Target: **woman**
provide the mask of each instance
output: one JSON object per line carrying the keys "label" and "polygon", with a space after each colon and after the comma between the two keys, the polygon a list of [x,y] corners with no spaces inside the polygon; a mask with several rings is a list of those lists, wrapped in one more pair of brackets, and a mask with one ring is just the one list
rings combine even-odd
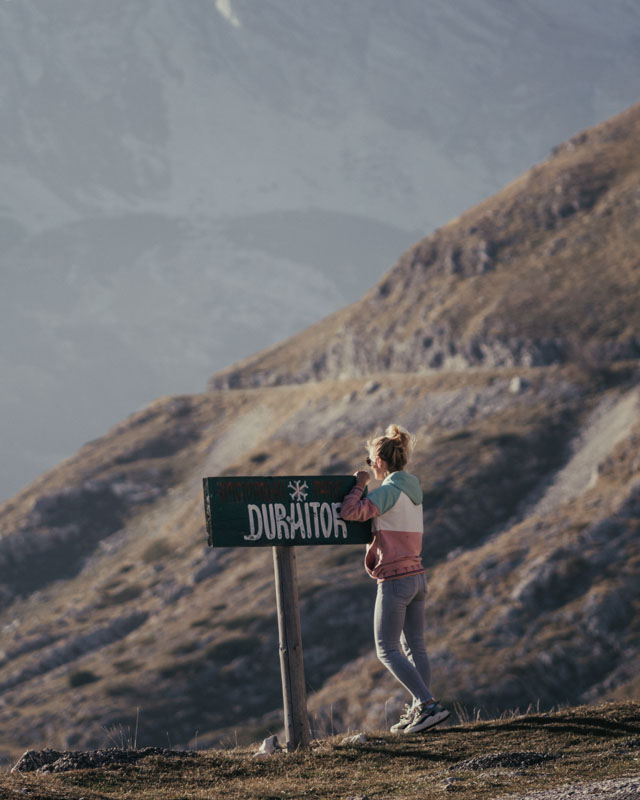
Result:
{"label": "woman", "polygon": [[369,471],[360,470],[355,473],[356,484],[342,502],[341,515],[345,520],[372,521],[373,539],[367,546],[365,566],[369,575],[378,581],[374,620],[375,643],[378,658],[402,685],[411,693],[413,700],[397,723],[390,728],[392,732],[414,733],[433,727],[449,717],[449,712],[437,703],[430,691],[430,665],[424,641],[424,610],[427,587],[421,556],[423,526],[422,509],[422,492],[417,478],[405,471],[413,442],[408,432],[397,425],[390,425],[384,435],[369,440],[367,464],[372,468],[375,478],[382,481],[382,485],[363,498],[364,490],[371,478]]}

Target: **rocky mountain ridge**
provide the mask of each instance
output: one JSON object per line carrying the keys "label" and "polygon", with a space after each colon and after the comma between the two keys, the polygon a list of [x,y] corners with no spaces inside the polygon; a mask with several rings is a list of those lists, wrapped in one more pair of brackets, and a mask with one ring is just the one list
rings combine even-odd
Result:
{"label": "rocky mountain ridge", "polygon": [[[387,371],[403,372],[476,367],[542,366],[579,360],[611,362],[640,356],[638,325],[637,242],[640,237],[637,182],[640,168],[635,143],[640,132],[640,105],[556,148],[550,160],[535,167],[491,199],[474,207],[407,251],[388,274],[359,301],[286,341],[213,376],[211,388],[274,385]],[[573,274],[578,257],[580,278]],[[624,237],[616,226],[624,225]],[[574,292],[566,283],[574,280]]]}

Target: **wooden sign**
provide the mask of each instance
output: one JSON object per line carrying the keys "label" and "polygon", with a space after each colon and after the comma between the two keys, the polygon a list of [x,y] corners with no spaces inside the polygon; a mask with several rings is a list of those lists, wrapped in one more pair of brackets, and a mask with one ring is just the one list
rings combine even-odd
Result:
{"label": "wooden sign", "polygon": [[203,478],[205,514],[209,545],[216,547],[255,546],[272,546],[273,552],[285,729],[288,750],[310,746],[310,729],[306,706],[306,695],[294,545],[363,544],[371,540],[371,522],[348,522],[339,517],[342,499],[355,484],[354,476],[305,476],[301,477],[243,477]]}
{"label": "wooden sign", "polygon": [[203,478],[206,522],[209,544],[214,547],[358,544],[367,543],[371,538],[371,522],[347,522],[340,517],[341,501],[355,484],[354,476],[297,476],[293,477],[241,477]]}

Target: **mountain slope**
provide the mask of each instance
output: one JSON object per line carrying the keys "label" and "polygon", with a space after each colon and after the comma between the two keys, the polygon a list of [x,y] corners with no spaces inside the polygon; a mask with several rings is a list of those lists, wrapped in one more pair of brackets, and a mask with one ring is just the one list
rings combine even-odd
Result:
{"label": "mountain slope", "polygon": [[[528,516],[517,523],[518,511],[564,462],[586,408],[601,401],[604,387],[589,374],[546,368],[518,372],[529,388],[516,394],[510,371],[430,376],[386,376],[380,388],[351,380],[257,390],[241,390],[158,401],[79,453],[2,508],[3,655],[0,667],[2,751],[11,758],[27,746],[92,747],[108,744],[121,728],[133,728],[139,708],[139,741],[190,744],[197,730],[200,744],[257,739],[282,723],[272,565],[269,551],[206,550],[200,480],[204,474],[343,474],[362,463],[363,439],[391,418],[407,422],[423,442],[413,466],[427,489],[425,555],[431,589],[427,628],[436,690],[444,701],[495,709],[572,701],[632,690],[638,653],[637,446],[640,422],[597,465],[599,478],[544,516]],[[404,697],[374,658],[370,630],[374,585],[364,574],[359,547],[300,548],[297,554],[305,662],[314,731],[380,725],[400,708]],[[611,374],[605,396],[616,398],[639,382],[624,368]]]}
{"label": "mountain slope", "polygon": [[[640,504],[640,373],[633,345],[638,313],[637,157],[630,141],[638,123],[638,107],[583,136],[506,190],[414,247],[362,300],[296,338],[215,379],[239,387],[157,400],[78,452],[0,507],[0,751],[9,759],[28,747],[93,748],[139,723],[140,740],[148,744],[199,744],[253,740],[281,726],[281,695],[271,553],[267,550],[207,550],[200,479],[207,475],[348,474],[363,464],[365,437],[396,419],[418,435],[419,445],[412,466],[425,489],[425,558],[430,586],[427,633],[436,692],[443,702],[493,710],[634,696],[640,659]],[[375,585],[365,576],[359,547],[297,548],[306,677],[313,731],[381,726],[400,709],[405,696],[374,658],[370,627]],[[445,323],[457,354],[477,335],[485,357],[442,358],[439,370],[416,361],[415,344],[431,325]],[[508,240],[488,270],[476,272],[475,250],[459,233],[490,219]],[[556,350],[547,358],[541,344],[552,329]],[[565,248],[541,258],[552,240],[563,238]],[[556,193],[560,174],[580,178]],[[384,330],[386,351],[367,338]],[[462,253],[449,261],[441,255],[457,243]],[[588,196],[585,187],[601,187],[607,169],[607,188]],[[337,348],[357,335],[358,349]],[[568,196],[576,205],[561,213]]]}

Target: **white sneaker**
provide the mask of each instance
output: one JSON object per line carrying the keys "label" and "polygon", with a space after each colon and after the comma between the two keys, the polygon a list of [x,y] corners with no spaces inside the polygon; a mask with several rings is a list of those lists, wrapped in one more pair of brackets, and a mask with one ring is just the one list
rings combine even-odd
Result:
{"label": "white sneaker", "polygon": [[404,734],[416,733],[430,728],[441,723],[450,716],[450,712],[438,704],[434,700],[431,704],[423,703],[414,710],[412,718],[409,723],[403,730]]}
{"label": "white sneaker", "polygon": [[397,722],[390,727],[390,731],[394,733],[403,732],[406,727],[412,722],[416,707],[405,703],[404,711],[398,722]]}

